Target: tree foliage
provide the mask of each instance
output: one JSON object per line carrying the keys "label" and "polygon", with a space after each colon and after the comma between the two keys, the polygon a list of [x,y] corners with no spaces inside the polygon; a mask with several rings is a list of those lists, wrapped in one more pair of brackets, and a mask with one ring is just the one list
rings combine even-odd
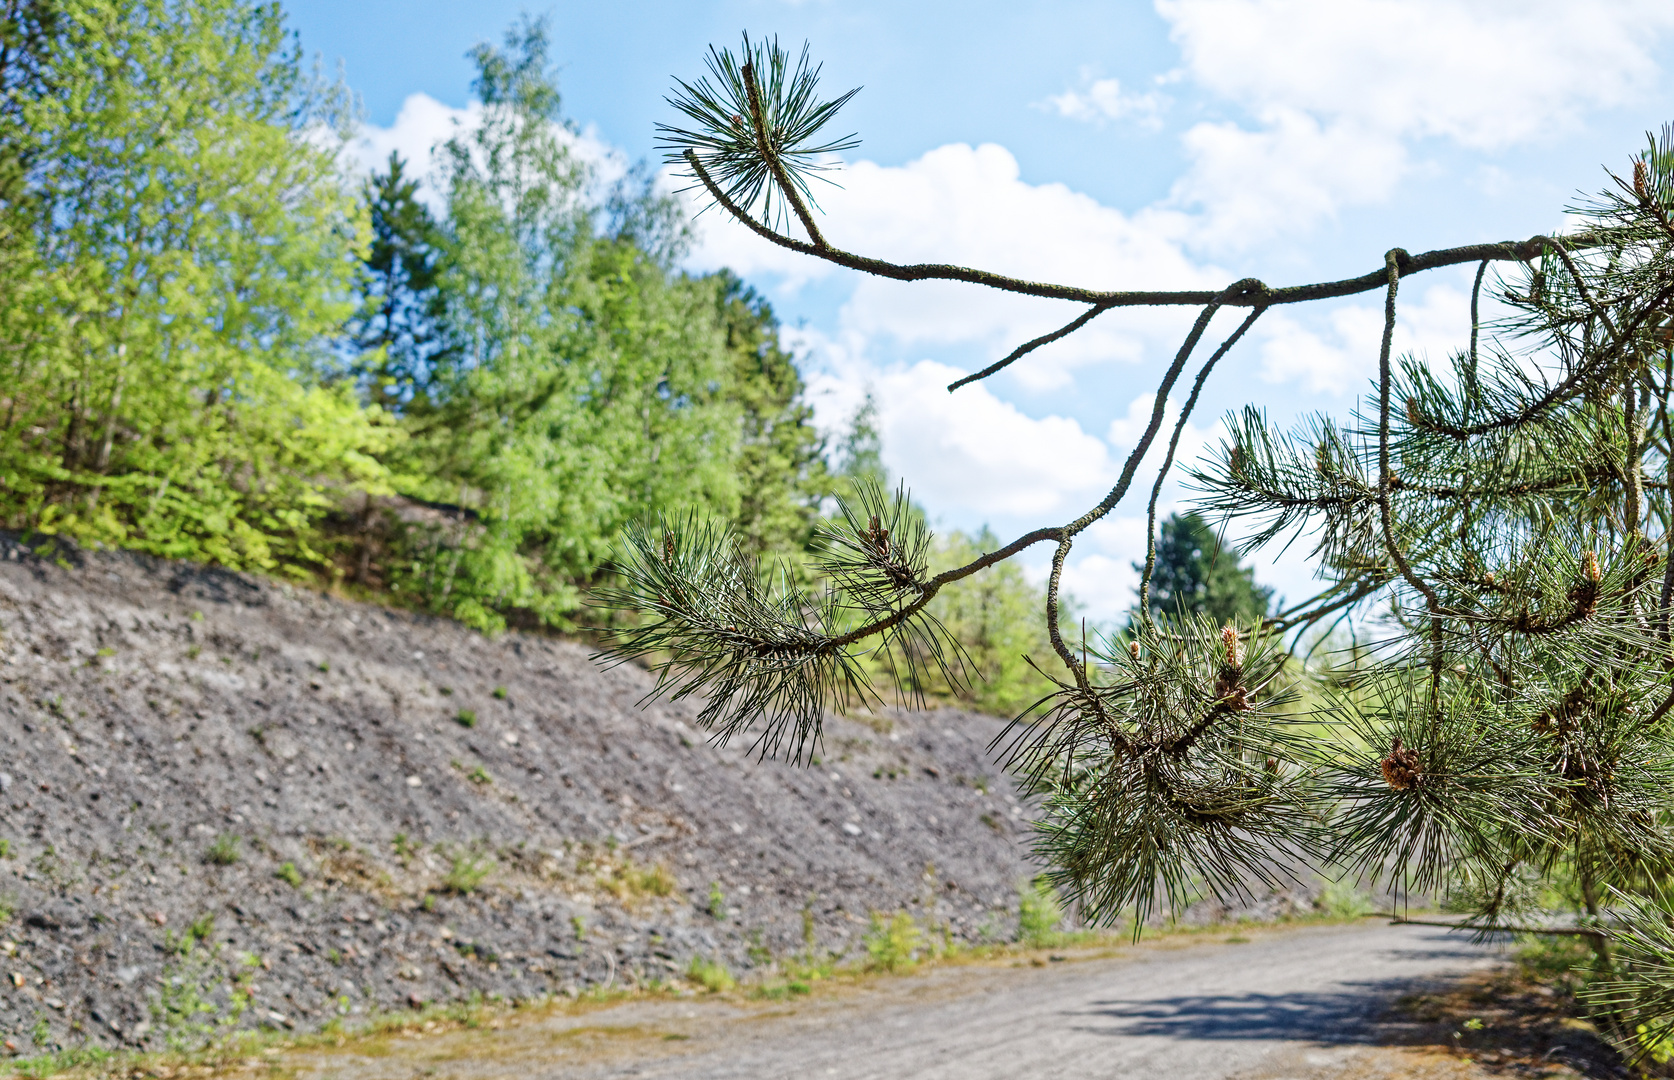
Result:
{"label": "tree foliage", "polygon": [[333,339],[351,307],[353,262],[364,237],[364,217],[320,137],[340,115],[331,95],[306,77],[273,9],[227,0],[66,0],[9,8],[7,78],[32,85],[7,101],[6,154],[16,177],[7,196],[0,337],[5,425],[0,434],[0,513],[8,526],[243,566],[305,571],[322,561],[310,526],[329,508],[331,486],[348,483],[376,491],[385,479],[378,457],[395,437],[378,412],[361,408],[348,386],[332,383]]}
{"label": "tree foliage", "polygon": [[[670,268],[679,247],[678,215],[666,195],[626,185],[601,198],[595,171],[576,155],[552,77],[545,23],[525,20],[499,46],[481,45],[473,51],[482,116],[474,128],[459,130],[442,148],[444,209],[433,224],[392,168],[371,185],[394,210],[374,217],[393,226],[385,260],[367,265],[378,309],[417,313],[371,376],[399,389],[409,439],[395,465],[401,491],[443,510],[438,518],[408,525],[390,563],[393,586],[426,606],[490,629],[513,617],[566,626],[625,524],[652,515],[698,511],[738,524],[755,555],[804,547],[811,534],[821,475],[819,444],[792,359],[780,346],[771,307],[730,274],[693,277]],[[387,337],[388,315],[368,323]]]}

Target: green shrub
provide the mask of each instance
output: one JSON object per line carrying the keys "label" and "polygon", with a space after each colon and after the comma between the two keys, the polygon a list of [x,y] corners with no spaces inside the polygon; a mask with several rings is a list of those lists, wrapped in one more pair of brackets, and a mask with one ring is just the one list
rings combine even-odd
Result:
{"label": "green shrub", "polygon": [[687,970],[687,977],[702,986],[710,993],[730,991],[735,988],[737,982],[723,963],[694,955]]}
{"label": "green shrub", "polygon": [[1059,925],[1063,917],[1062,908],[1055,890],[1042,878],[1036,878],[1019,890],[1019,942],[1031,947],[1045,947],[1056,943],[1060,936]]}
{"label": "green shrub", "polygon": [[923,933],[910,913],[903,910],[887,920],[878,912],[872,912],[870,928],[865,939],[869,969],[893,972],[909,970],[915,965]]}
{"label": "green shrub", "polygon": [[1356,919],[1372,913],[1377,910],[1370,896],[1345,878],[1325,884],[1315,902],[1320,910],[1331,917],[1345,919]]}
{"label": "green shrub", "polygon": [[711,917],[718,920],[723,918],[725,914],[725,898],[718,881],[712,881],[709,890],[707,910]]}
{"label": "green shrub", "polygon": [[303,876],[294,863],[287,861],[280,866],[275,872],[274,876],[295,888],[300,888],[303,883]]}
{"label": "green shrub", "polygon": [[214,840],[206,851],[205,860],[213,865],[228,866],[233,865],[240,861],[240,838],[236,835],[224,832]]}
{"label": "green shrub", "polygon": [[468,894],[476,890],[496,867],[495,861],[485,854],[463,851],[454,855],[449,871],[444,880],[444,886],[448,891],[461,895]]}
{"label": "green shrub", "polygon": [[477,715],[473,710],[467,709],[460,709],[455,716],[455,721],[461,726],[467,728],[473,728],[477,722]]}

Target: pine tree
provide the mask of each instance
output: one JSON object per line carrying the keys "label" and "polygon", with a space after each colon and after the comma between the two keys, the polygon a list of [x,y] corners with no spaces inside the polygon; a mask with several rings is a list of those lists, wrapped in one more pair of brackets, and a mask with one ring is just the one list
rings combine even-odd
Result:
{"label": "pine tree", "polygon": [[[1579,227],[1563,234],[1414,253],[1395,248],[1363,276],[1280,288],[1244,278],[1220,290],[1109,291],[1021,279],[948,264],[898,264],[837,248],[820,232],[810,187],[853,140],[820,134],[849,95],[822,102],[816,65],[746,37],[740,53],[711,49],[708,76],[681,85],[673,102],[689,126],[664,126],[664,145],[710,200],[771,244],[892,281],[944,280],[1084,305],[1066,326],[1028,342],[948,390],[987,377],[1118,307],[1192,305],[1199,314],[1157,387],[1151,418],[1108,495],[1077,519],[1033,530],[960,566],[930,575],[925,530],[874,485],[822,534],[823,588],[799,593],[759,572],[721,529],[671,522],[632,533],[622,602],[644,613],[620,644],[652,661],[666,693],[705,693],[704,719],[723,737],[751,733],[765,750],[802,754],[818,740],[821,710],[870,690],[858,676],[860,651],[899,649],[913,665],[956,660],[928,606],[941,590],[1041,542],[1054,545],[1043,622],[1061,666],[1055,695],[1012,725],[1007,762],[1044,806],[1036,843],[1054,881],[1095,921],[1281,883],[1300,865],[1338,866],[1467,908],[1466,928],[1576,934],[1595,946],[1599,1018],[1631,1053],[1674,1050],[1674,938],[1667,931],[1663,885],[1674,865],[1674,514],[1668,497],[1674,480],[1674,129],[1653,140],[1609,191],[1575,209]],[[1061,570],[1079,535],[1123,502],[1161,430],[1170,395],[1209,329],[1227,309],[1243,313],[1199,368],[1150,488],[1150,520],[1186,423],[1217,364],[1272,307],[1381,292],[1385,324],[1370,397],[1352,421],[1320,416],[1285,434],[1253,408],[1228,419],[1230,437],[1193,475],[1206,492],[1201,511],[1239,523],[1245,547],[1304,537],[1312,541],[1325,587],[1302,604],[1221,624],[1199,615],[1159,624],[1147,602],[1132,636],[1071,642],[1059,626]],[[1470,325],[1444,371],[1392,352],[1401,284],[1428,269],[1477,264]],[[1286,645],[1312,626],[1353,613],[1384,626],[1380,647],[1336,686],[1306,725],[1289,714]],[[1480,318],[1481,292],[1490,283],[1510,314],[1486,326]],[[1542,902],[1555,893],[1574,898],[1571,926]]]}
{"label": "pine tree", "polygon": [[[1148,603],[1153,618],[1183,615],[1201,615],[1216,623],[1237,621],[1250,626],[1267,615],[1273,590],[1254,585],[1253,569],[1239,565],[1236,553],[1224,550],[1216,531],[1195,511],[1184,515],[1174,514],[1163,523],[1155,548],[1155,564],[1149,577]],[[1134,563],[1134,570],[1143,574],[1147,567],[1142,563]]]}

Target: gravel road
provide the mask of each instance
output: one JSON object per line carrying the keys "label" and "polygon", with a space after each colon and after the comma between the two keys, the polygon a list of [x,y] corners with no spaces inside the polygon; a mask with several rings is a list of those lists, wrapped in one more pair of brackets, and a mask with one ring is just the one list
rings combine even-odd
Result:
{"label": "gravel road", "polygon": [[1477,1075],[1467,1061],[1399,1046],[1403,1024],[1380,1014],[1401,994],[1499,962],[1494,951],[1430,927],[1364,925],[1254,931],[1250,939],[1219,936],[1123,948],[1113,956],[1034,966],[948,966],[914,977],[871,980],[862,987],[790,1005],[691,1000],[641,1003],[481,1031],[380,1043],[365,1056],[333,1054],[286,1062],[304,1075],[354,1077],[453,1077],[678,1078],[682,1080],[831,1077],[853,1080],[1009,1080],[1083,1077],[1174,1080]]}

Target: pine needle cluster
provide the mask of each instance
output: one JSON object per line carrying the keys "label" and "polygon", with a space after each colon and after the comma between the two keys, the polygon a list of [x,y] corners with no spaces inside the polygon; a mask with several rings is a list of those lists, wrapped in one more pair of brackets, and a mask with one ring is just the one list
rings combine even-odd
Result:
{"label": "pine needle cluster", "polygon": [[965,663],[957,643],[926,606],[932,594],[928,566],[931,536],[903,488],[888,496],[874,483],[859,483],[854,498],[838,498],[838,512],[817,531],[811,564],[818,582],[810,588],[785,564],[763,565],[725,526],[689,519],[627,529],[616,566],[622,584],[602,596],[601,602],[637,612],[640,618],[615,636],[617,659],[642,659],[659,676],[654,696],[701,697],[699,721],[723,743],[748,732],[758,753],[800,761],[814,751],[824,714],[876,701],[875,673],[881,672],[904,698],[922,705],[922,689],[932,673],[955,686],[963,683]]}

